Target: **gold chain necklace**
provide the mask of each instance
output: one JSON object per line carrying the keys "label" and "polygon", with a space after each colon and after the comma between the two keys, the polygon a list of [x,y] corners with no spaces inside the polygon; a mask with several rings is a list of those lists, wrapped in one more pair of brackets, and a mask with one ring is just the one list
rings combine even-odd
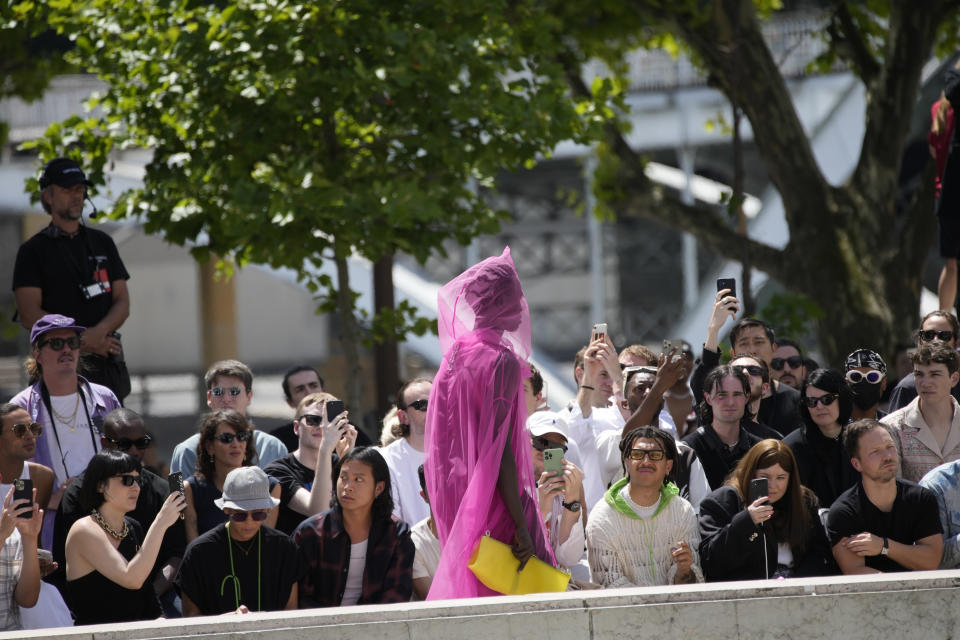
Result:
{"label": "gold chain necklace", "polygon": [[118,531],[109,525],[97,509],[93,509],[90,514],[96,522],[111,536],[121,542],[129,533],[129,526],[124,519],[122,531]]}
{"label": "gold chain necklace", "polygon": [[68,417],[59,413],[54,407],[51,401],[50,408],[55,418],[61,423],[69,427],[72,433],[76,433],[76,426],[75,422],[78,412],[80,404],[80,396],[77,392],[75,405],[72,414]]}
{"label": "gold chain necklace", "polygon": [[232,541],[239,551],[243,553],[244,557],[248,556],[251,551],[254,544],[258,538],[254,537],[249,542],[245,550],[237,539],[233,539]]}

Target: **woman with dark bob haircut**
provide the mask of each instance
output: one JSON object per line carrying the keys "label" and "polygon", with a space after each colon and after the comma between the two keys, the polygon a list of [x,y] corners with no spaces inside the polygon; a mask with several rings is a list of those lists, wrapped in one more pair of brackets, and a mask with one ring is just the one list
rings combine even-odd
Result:
{"label": "woman with dark bob haircut", "polygon": [[[408,602],[412,593],[412,567],[415,551],[408,525],[392,516],[393,505],[389,469],[382,455],[375,447],[357,447],[346,453],[335,469],[336,488],[333,508],[302,521],[292,535],[305,561],[305,574],[299,582],[299,607],[304,608]],[[337,558],[344,564],[332,562]]]}
{"label": "woman with dark bob haircut", "polygon": [[852,394],[843,375],[838,370],[821,368],[810,372],[800,388],[799,411],[803,424],[782,440],[791,448],[797,461],[801,483],[816,494],[820,504],[829,507],[837,497],[859,480],[859,475],[852,467],[842,445],[842,435],[851,417],[853,406]]}
{"label": "woman with dark bob haircut", "polygon": [[91,624],[153,619],[163,614],[151,582],[148,578],[155,564],[165,532],[177,519],[186,502],[179,493],[172,493],[166,500],[145,535],[139,522],[124,515],[136,507],[140,492],[141,461],[117,450],[104,450],[94,456],[85,470],[79,496],[80,503],[92,513],[76,522],[70,528],[65,545],[67,591],[77,624]]}
{"label": "woman with dark bob haircut", "polygon": [[[200,425],[200,438],[197,448],[196,473],[184,483],[187,508],[184,513],[187,542],[225,522],[228,517],[216,505],[214,501],[222,497],[223,484],[229,472],[240,467],[252,465],[255,451],[252,428],[245,416],[231,409],[213,411],[204,416]],[[278,509],[274,507],[264,524],[271,528],[277,527]],[[277,481],[271,478],[270,488],[273,498],[279,498],[281,489]]]}
{"label": "woman with dark bob haircut", "polygon": [[[719,581],[823,575],[836,573],[831,551],[818,515],[819,504],[815,495],[801,484],[795,459],[789,447],[776,439],[766,439],[754,445],[742,458],[724,485],[703,499],[700,506],[700,551],[701,565],[707,581]],[[768,494],[749,502],[751,481],[758,478],[767,479]]]}

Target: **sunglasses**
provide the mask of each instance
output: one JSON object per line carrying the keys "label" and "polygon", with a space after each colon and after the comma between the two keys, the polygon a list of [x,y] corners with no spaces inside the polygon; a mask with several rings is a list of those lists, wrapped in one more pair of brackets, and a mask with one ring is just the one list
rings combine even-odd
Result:
{"label": "sunglasses", "polygon": [[11,432],[18,438],[23,438],[26,434],[28,430],[36,437],[38,437],[42,434],[43,428],[41,424],[34,422],[29,424],[23,423],[18,423],[11,426]]}
{"label": "sunglasses", "polygon": [[250,440],[252,433],[249,431],[245,431],[238,433],[222,433],[213,437],[213,439],[225,444],[231,444],[235,439],[241,442],[246,442]]}
{"label": "sunglasses", "polygon": [[552,448],[560,448],[565,454],[568,449],[566,445],[552,442],[541,436],[532,436],[531,439],[532,445],[536,450],[541,451]]}
{"label": "sunglasses", "polygon": [[835,393],[833,394],[828,394],[817,397],[804,396],[803,401],[808,408],[815,408],[819,402],[825,407],[833,404],[838,399],[839,395]]}
{"label": "sunglasses", "polygon": [[927,342],[935,340],[933,339],[938,339],[945,342],[952,340],[955,336],[954,331],[938,330],[922,330],[917,333],[921,340]]}
{"label": "sunglasses", "polygon": [[770,367],[775,370],[779,371],[783,369],[785,364],[789,365],[793,370],[801,367],[803,363],[802,357],[798,356],[791,356],[787,358],[773,358],[770,362]]}
{"label": "sunglasses", "polygon": [[763,372],[762,367],[755,365],[739,365],[734,367],[734,369],[742,372],[749,375],[756,376],[762,376]]}
{"label": "sunglasses", "polygon": [[628,454],[629,459],[636,461],[642,461],[646,458],[654,462],[663,460],[665,456],[665,451],[661,449],[648,450],[642,449],[631,449]]}
{"label": "sunglasses", "polygon": [[211,395],[215,397],[222,397],[225,393],[229,393],[230,396],[235,397],[239,396],[244,390],[242,387],[236,386],[227,388],[221,387],[214,387],[210,389]]}
{"label": "sunglasses", "polygon": [[152,441],[152,439],[148,434],[142,437],[135,440],[127,439],[129,438],[114,439],[108,436],[103,436],[108,440],[116,447],[116,449],[123,452],[128,451],[132,446],[142,451],[147,449]]}
{"label": "sunglasses", "polygon": [[138,486],[142,486],[143,482],[141,476],[127,475],[117,475],[116,477],[120,479],[123,486],[126,487],[131,487],[135,484]]}
{"label": "sunglasses", "polygon": [[317,427],[321,425],[323,418],[321,415],[311,414],[302,414],[298,419],[299,422],[303,422],[310,427]]}
{"label": "sunglasses", "polygon": [[421,399],[412,402],[407,405],[408,408],[412,408],[416,410],[421,412],[426,411],[428,404],[428,399]]}
{"label": "sunglasses", "polygon": [[882,380],[883,376],[881,372],[874,370],[870,371],[865,374],[856,370],[851,370],[846,373],[846,380],[853,384],[855,384],[865,381],[871,384],[877,384]]}
{"label": "sunglasses", "polygon": [[76,350],[80,348],[81,342],[80,336],[76,335],[68,338],[51,338],[38,343],[38,349],[40,349],[47,345],[49,345],[53,350],[58,351],[62,350],[65,345],[72,350]]}
{"label": "sunglasses", "polygon": [[263,522],[268,516],[268,511],[258,510],[256,511],[237,511],[230,514],[229,515],[230,520],[240,523],[241,522],[245,522],[249,516],[255,522]]}

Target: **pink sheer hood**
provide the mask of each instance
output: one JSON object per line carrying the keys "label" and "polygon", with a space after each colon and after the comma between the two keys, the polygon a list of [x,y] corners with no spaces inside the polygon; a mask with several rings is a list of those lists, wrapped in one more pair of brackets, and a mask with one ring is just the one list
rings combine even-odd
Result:
{"label": "pink sheer hood", "polygon": [[487,532],[501,541],[512,545],[515,527],[497,488],[500,463],[508,441],[516,464],[521,503],[537,556],[553,565],[553,557],[539,513],[529,436],[524,428],[526,412],[523,396],[523,379],[530,376],[527,361],[531,351],[529,311],[508,248],[498,257],[491,257],[470,268],[443,287],[438,296],[439,334],[444,357],[432,388],[427,412],[425,473],[428,493],[443,553],[427,599],[456,598],[495,594],[479,583],[467,567],[470,555],[482,535]]}

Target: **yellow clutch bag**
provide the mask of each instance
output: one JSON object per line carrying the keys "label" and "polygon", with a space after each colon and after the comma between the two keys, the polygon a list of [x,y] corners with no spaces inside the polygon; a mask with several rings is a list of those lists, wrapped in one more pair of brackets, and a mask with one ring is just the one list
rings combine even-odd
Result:
{"label": "yellow clutch bag", "polygon": [[493,590],[506,595],[517,595],[534,593],[557,592],[565,591],[570,579],[570,575],[553,567],[534,556],[530,558],[522,571],[518,572],[519,561],[513,554],[509,546],[487,535],[483,535],[472,554],[468,566],[481,583]]}

